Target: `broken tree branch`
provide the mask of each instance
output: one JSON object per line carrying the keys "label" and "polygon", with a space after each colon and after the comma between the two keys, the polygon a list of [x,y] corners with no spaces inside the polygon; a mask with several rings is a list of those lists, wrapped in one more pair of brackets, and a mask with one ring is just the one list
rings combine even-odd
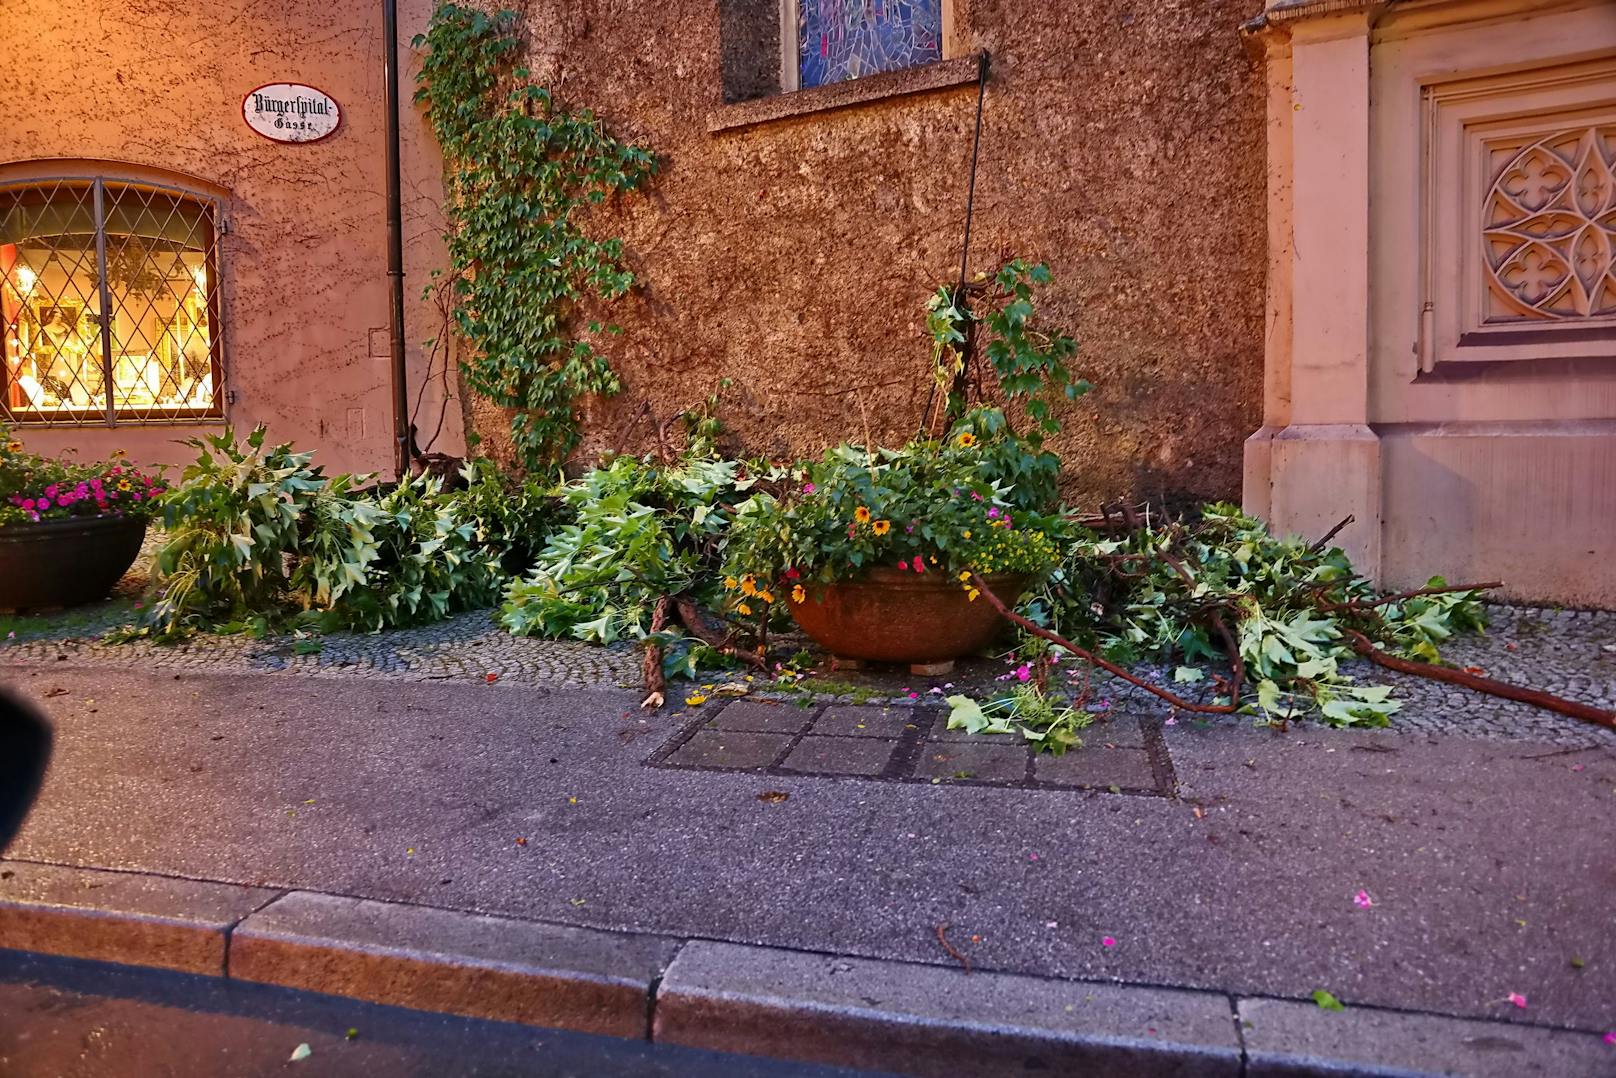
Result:
{"label": "broken tree branch", "polygon": [[767,665],[764,656],[735,647],[728,636],[712,626],[695,602],[687,596],[679,596],[674,601],[681,622],[691,634],[721,653],[758,668],[763,668]]}
{"label": "broken tree branch", "polygon": [[1418,677],[1454,684],[1482,693],[1522,702],[1605,727],[1616,728],[1616,713],[1566,699],[1541,691],[1471,674],[1465,671],[1406,660],[1388,654],[1374,645],[1366,635],[1355,630],[1344,629],[1346,639],[1359,655],[1384,668]]}
{"label": "broken tree branch", "polygon": [[[665,704],[666,680],[663,668],[665,648],[658,641],[648,641],[642,660],[642,674],[647,694],[640,705],[642,709],[659,709]],[[658,601],[654,610],[650,627],[653,634],[661,633],[667,626],[671,618],[673,603],[670,597],[662,596]]]}
{"label": "broken tree branch", "polygon": [[1325,549],[1333,538],[1346,527],[1355,522],[1355,515],[1349,514],[1325,533],[1320,539],[1308,548],[1308,553],[1315,554]]}
{"label": "broken tree branch", "polygon": [[1125,669],[1102,658],[1021,616],[1011,609],[989,589],[980,575],[973,572],[971,576],[972,584],[1001,615],[1024,630],[1050,642],[1185,711],[1204,714],[1233,714],[1239,709],[1238,684],[1235,693],[1227,704],[1202,704],[1187,700],[1137,677]]}

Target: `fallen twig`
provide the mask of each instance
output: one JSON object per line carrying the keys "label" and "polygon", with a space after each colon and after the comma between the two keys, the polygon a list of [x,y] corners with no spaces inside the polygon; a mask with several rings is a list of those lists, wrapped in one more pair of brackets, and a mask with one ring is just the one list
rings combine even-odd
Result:
{"label": "fallen twig", "polygon": [[1456,669],[1411,661],[1392,656],[1378,648],[1362,633],[1352,629],[1344,629],[1344,634],[1354,651],[1378,665],[1397,672],[1458,685],[1479,692],[1529,704],[1602,726],[1616,728],[1616,713],[1556,696],[1545,692],[1487,678]]}
{"label": "fallen twig", "polygon": [[742,650],[731,643],[730,638],[713,627],[694,601],[686,596],[679,596],[674,601],[681,622],[691,634],[721,653],[758,668],[765,668],[766,661],[763,655]]}
{"label": "fallen twig", "polygon": [[1204,714],[1234,714],[1239,708],[1238,683],[1228,704],[1202,704],[1187,700],[1136,676],[1125,669],[1102,658],[1078,646],[1055,633],[1040,626],[1013,611],[989,589],[981,576],[973,572],[971,576],[972,584],[1001,615],[1019,627],[1088,661],[1114,675],[1186,711]]}
{"label": "fallen twig", "polygon": [[1308,553],[1315,554],[1325,549],[1329,543],[1342,529],[1355,522],[1355,515],[1349,514],[1325,533],[1320,539],[1308,548]]}
{"label": "fallen twig", "polygon": [[961,964],[967,976],[971,971],[971,964],[967,956],[956,949],[948,940],[946,934],[950,926],[947,922],[936,926],[936,935],[939,942],[946,952]]}
{"label": "fallen twig", "polygon": [[[665,648],[653,639],[647,645],[642,660],[642,674],[647,694],[640,706],[644,709],[659,709],[665,704],[666,680],[663,668]],[[669,596],[662,596],[655,606],[650,627],[653,634],[661,633],[667,626],[671,618],[673,603]]]}

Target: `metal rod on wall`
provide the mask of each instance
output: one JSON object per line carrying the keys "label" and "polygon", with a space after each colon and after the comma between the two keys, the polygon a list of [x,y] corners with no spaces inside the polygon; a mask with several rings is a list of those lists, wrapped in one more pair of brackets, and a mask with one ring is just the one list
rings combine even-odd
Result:
{"label": "metal rod on wall", "polygon": [[401,482],[410,472],[410,447],[404,317],[400,142],[400,105],[398,79],[398,44],[396,0],[383,0],[384,72],[386,87],[386,140],[387,257],[391,312],[390,327],[390,351],[393,406],[394,460],[396,475]]}

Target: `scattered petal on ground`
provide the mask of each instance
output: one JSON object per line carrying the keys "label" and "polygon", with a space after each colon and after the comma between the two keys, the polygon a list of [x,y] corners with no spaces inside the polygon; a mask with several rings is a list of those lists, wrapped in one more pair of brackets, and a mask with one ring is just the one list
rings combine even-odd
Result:
{"label": "scattered petal on ground", "polygon": [[1360,889],[1354,897],[1354,903],[1360,908],[1368,909],[1374,905],[1373,900],[1366,890]]}
{"label": "scattered petal on ground", "polygon": [[1516,992],[1510,992],[1506,998],[1508,1002],[1521,1009],[1525,1009],[1528,1005],[1526,996]]}
{"label": "scattered petal on ground", "polygon": [[1117,942],[1114,937],[1106,936],[1101,939],[1102,946],[1106,948],[1111,948],[1115,947]]}

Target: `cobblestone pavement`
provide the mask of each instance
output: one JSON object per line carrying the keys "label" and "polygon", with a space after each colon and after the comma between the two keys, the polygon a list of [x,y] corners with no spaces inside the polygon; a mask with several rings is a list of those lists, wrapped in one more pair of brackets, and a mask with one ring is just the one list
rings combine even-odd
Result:
{"label": "cobblestone pavement", "polygon": [[[289,673],[304,676],[425,681],[484,680],[492,673],[502,682],[563,687],[632,687],[639,684],[639,654],[633,645],[605,646],[515,637],[501,630],[488,610],[467,612],[435,625],[378,634],[339,633],[301,641],[293,638],[197,637],[182,644],[108,643],[98,639],[107,630],[131,621],[146,579],[137,566],[105,603],[40,617],[0,617],[0,662],[93,661],[117,666],[209,672]],[[1580,701],[1616,710],[1616,613],[1492,605],[1488,633],[1451,641],[1443,655],[1449,662]],[[1535,708],[1360,664],[1346,668],[1364,681],[1393,685],[1404,706],[1393,718],[1393,730],[1408,733],[1445,733],[1508,740],[1549,741],[1567,746],[1616,745],[1616,732]],[[991,693],[1005,665],[983,659],[965,663],[947,677],[918,678],[893,667],[885,671],[819,672],[788,692],[826,704],[837,700],[942,707],[944,695],[954,692]],[[1095,682],[1095,698],[1110,700],[1113,711],[1164,720],[1174,718],[1169,707],[1144,691],[1103,676]],[[1143,665],[1138,672],[1163,682],[1167,671]],[[765,694],[774,688],[758,677],[747,688]]]}

